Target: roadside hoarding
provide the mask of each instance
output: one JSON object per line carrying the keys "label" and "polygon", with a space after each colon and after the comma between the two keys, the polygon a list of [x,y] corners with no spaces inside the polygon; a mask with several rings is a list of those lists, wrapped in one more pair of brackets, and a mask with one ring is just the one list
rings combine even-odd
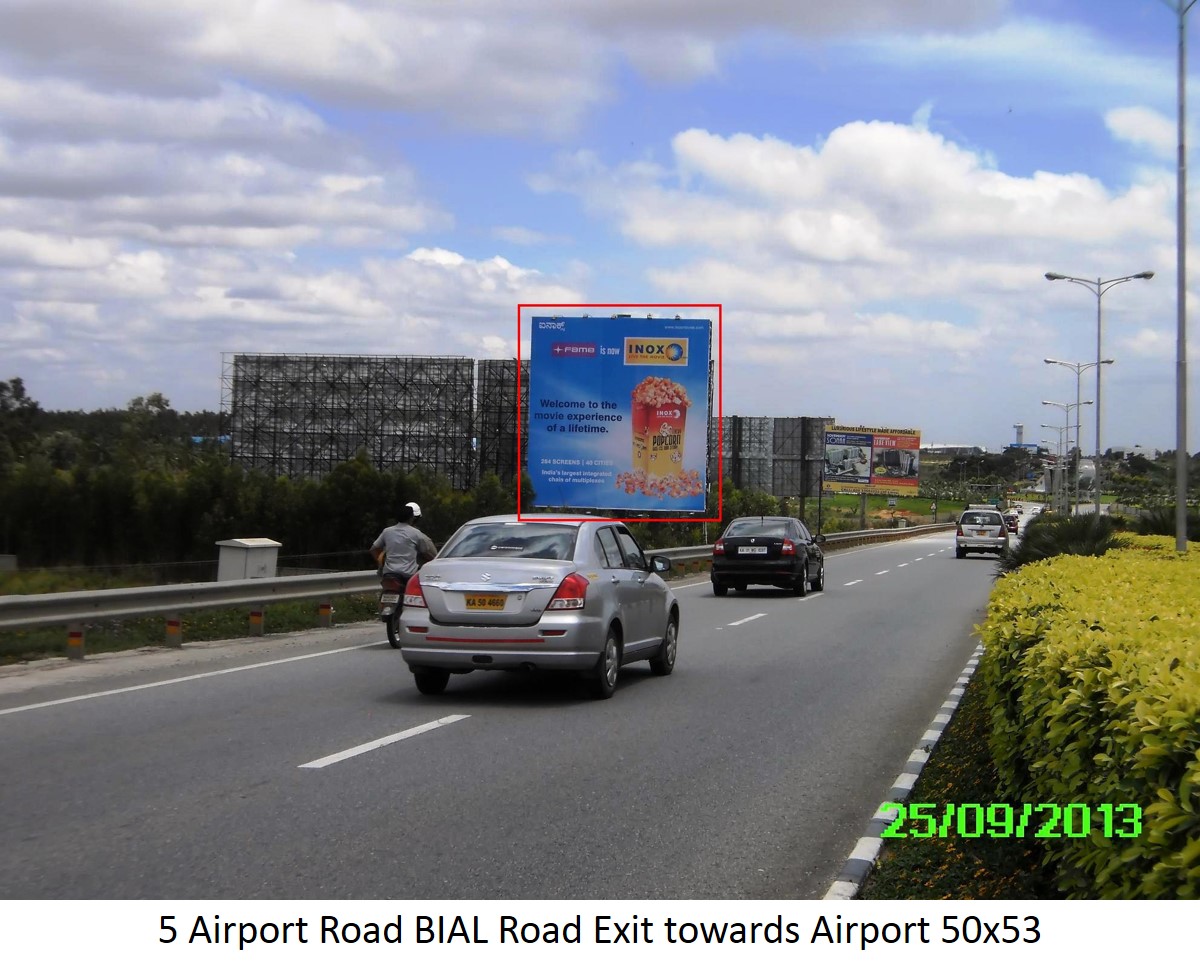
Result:
{"label": "roadside hoarding", "polygon": [[822,487],[824,491],[859,493],[880,493],[896,496],[918,496],[920,430],[909,429],[833,426],[826,428],[824,468]]}
{"label": "roadside hoarding", "polygon": [[528,470],[538,507],[642,511],[703,512],[705,508],[708,419],[710,415],[711,320],[704,319],[533,316],[531,326]]}

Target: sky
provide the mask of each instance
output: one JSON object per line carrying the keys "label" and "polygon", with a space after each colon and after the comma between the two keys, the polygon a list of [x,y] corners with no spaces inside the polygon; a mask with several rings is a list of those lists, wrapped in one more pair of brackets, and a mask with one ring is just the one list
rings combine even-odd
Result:
{"label": "sky", "polygon": [[[1170,449],[1176,445],[1176,14],[1165,0],[455,0],[0,0],[0,377],[19,377],[44,409],[101,409],[161,391],[179,411],[217,410],[227,352],[516,356],[518,303],[577,313],[566,304],[719,304],[723,312],[721,391],[725,415],[830,416],[841,424],[921,429],[923,443],[1007,446],[1021,422],[1026,443],[1073,436],[1075,403],[1077,371],[1043,362],[1097,360],[1096,298],[1086,285],[1044,279],[1045,271],[1104,281],[1151,269],[1155,278],[1114,284],[1103,295],[1102,445]],[[1200,451],[1200,365],[1189,376],[1188,452]],[[1081,407],[1083,451],[1095,447],[1095,406]],[[1082,370],[1080,399],[1095,399],[1095,369]],[[1193,311],[1200,257],[1187,264]],[[1191,194],[1188,229],[1195,234],[1200,195]],[[1189,117],[1200,98],[1190,72]]]}

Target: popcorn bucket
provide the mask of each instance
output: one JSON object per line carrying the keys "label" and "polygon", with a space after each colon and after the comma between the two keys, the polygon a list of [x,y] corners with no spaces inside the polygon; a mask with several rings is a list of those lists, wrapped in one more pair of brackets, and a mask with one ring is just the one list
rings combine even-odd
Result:
{"label": "popcorn bucket", "polygon": [[634,470],[641,471],[649,478],[678,478],[683,474],[684,440],[687,411],[690,401],[684,388],[668,378],[650,377],[641,381],[632,393],[632,453]]}

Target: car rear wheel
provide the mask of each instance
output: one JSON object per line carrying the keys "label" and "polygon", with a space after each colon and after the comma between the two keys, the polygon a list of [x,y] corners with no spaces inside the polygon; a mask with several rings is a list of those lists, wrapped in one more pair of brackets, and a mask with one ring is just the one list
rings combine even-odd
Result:
{"label": "car rear wheel", "polygon": [[423,694],[430,695],[441,694],[447,687],[450,671],[445,669],[426,667],[420,667],[413,671],[414,678],[418,691]]}
{"label": "car rear wheel", "polygon": [[802,568],[801,572],[793,587],[793,593],[798,597],[802,598],[807,595],[809,583],[808,576],[808,567],[806,563]]}
{"label": "car rear wheel", "polygon": [[810,584],[813,592],[820,592],[824,590],[825,582],[825,572],[823,560],[819,566],[817,579]]}
{"label": "car rear wheel", "polygon": [[652,674],[659,676],[666,676],[672,672],[675,664],[677,650],[678,630],[678,621],[675,615],[670,615],[664,637],[657,653],[648,660]]}
{"label": "car rear wheel", "polygon": [[593,696],[597,699],[607,699],[613,697],[621,662],[621,643],[619,635],[615,627],[610,627],[606,639],[603,650],[588,675],[589,685]]}
{"label": "car rear wheel", "polygon": [[714,596],[724,596],[727,594],[728,588],[725,584],[713,581],[712,585]]}
{"label": "car rear wheel", "polygon": [[398,610],[390,615],[386,621],[386,631],[389,644],[396,649],[400,648],[399,625],[400,612]]}

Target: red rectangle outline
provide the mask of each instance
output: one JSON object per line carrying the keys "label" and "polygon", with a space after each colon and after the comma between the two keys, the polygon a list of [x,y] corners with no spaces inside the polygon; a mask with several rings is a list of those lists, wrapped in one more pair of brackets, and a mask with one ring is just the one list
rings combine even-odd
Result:
{"label": "red rectangle outline", "polygon": [[[577,520],[594,522],[618,520],[628,524],[653,523],[723,523],[723,413],[723,305],[719,303],[570,303],[518,303],[517,308],[517,357],[516,370],[517,414],[516,433],[516,489],[518,521],[535,522],[553,522],[555,518],[522,516],[521,509],[521,387],[520,365],[521,357],[521,333],[522,313],[524,309],[628,309],[633,308],[714,309],[718,310],[718,342],[716,364],[718,375],[718,438],[717,442],[718,484],[718,513],[716,518],[623,518],[572,516]],[[708,433],[706,419],[706,455]]]}

